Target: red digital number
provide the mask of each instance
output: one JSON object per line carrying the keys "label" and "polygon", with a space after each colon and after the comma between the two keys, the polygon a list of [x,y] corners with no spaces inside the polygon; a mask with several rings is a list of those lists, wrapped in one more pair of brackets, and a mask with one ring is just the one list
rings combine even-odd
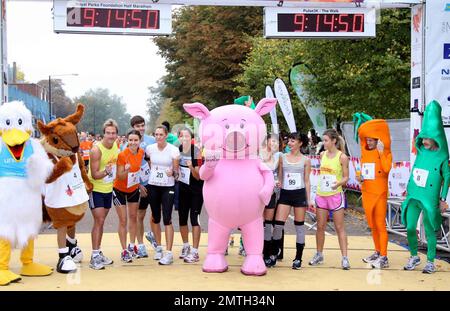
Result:
{"label": "red digital number", "polygon": [[[127,11],[125,10],[118,10],[120,9],[116,10],[115,19],[118,20],[122,21],[122,28],[125,28],[126,26],[126,17]],[[119,12],[123,12],[123,16],[121,16],[120,17]]]}
{"label": "red digital number", "polygon": [[297,32],[303,32],[305,27],[305,15],[303,14],[295,14],[294,20],[294,24],[300,26],[296,29],[294,30]]}
{"label": "red digital number", "polygon": [[353,18],[353,32],[363,32],[364,30],[364,14],[355,14]]}
{"label": "red digital number", "polygon": [[[330,25],[330,32],[333,32],[334,30],[334,14],[324,14],[323,25]],[[327,17],[330,17],[330,20],[327,19]]]}
{"label": "red digital number", "polygon": [[320,26],[320,16],[323,14],[316,14],[316,32],[319,32]]}
{"label": "red digital number", "polygon": [[345,28],[343,29],[339,29],[339,32],[348,32],[349,28],[349,24],[348,21],[343,20],[343,18],[347,18],[348,16],[348,14],[340,14],[339,17],[339,26],[344,25],[345,25]]}
{"label": "red digital number", "polygon": [[133,22],[137,22],[137,25],[132,26],[132,28],[137,28],[141,29],[142,27],[142,21],[140,17],[135,17],[135,14],[141,13],[143,11],[139,10],[131,10],[131,18]]}
{"label": "red digital number", "polygon": [[84,23],[83,26],[86,27],[93,27],[95,24],[95,15],[96,11],[95,9],[91,9],[85,8],[87,9],[84,9],[83,17],[85,21],[89,21],[89,23]]}
{"label": "red digital number", "polygon": [[147,17],[146,28],[149,29],[158,29],[158,21],[159,11],[157,10],[148,10],[147,13]]}
{"label": "red digital number", "polygon": [[108,10],[107,21],[107,27],[110,27],[111,25],[111,20],[112,10],[110,9]]}

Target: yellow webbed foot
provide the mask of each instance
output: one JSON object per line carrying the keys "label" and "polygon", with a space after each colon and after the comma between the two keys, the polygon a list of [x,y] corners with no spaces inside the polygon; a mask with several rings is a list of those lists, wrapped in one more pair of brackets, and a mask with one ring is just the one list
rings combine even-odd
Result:
{"label": "yellow webbed foot", "polygon": [[14,273],[9,270],[0,270],[0,286],[3,286],[8,285],[13,282],[17,282],[17,281],[21,280],[21,277],[18,275]]}
{"label": "yellow webbed foot", "polygon": [[24,276],[47,276],[51,274],[52,274],[53,270],[51,267],[37,263],[31,262],[33,263],[25,264],[22,267],[21,273],[20,274]]}

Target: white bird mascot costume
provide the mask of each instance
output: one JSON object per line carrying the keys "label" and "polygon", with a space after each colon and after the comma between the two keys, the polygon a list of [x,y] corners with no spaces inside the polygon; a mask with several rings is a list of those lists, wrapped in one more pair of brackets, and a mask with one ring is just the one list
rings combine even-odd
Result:
{"label": "white bird mascot costume", "polygon": [[13,101],[0,105],[0,285],[7,285],[12,282],[20,281],[20,276],[9,270],[9,264],[12,248],[18,248],[22,249],[20,259],[22,263],[22,268],[20,272],[21,276],[45,276],[52,274],[52,268],[44,265],[33,262],[34,248],[34,238],[38,235],[42,222],[42,206],[41,189],[50,173],[53,165],[47,156],[41,144],[31,137],[32,129],[32,114],[22,102]]}

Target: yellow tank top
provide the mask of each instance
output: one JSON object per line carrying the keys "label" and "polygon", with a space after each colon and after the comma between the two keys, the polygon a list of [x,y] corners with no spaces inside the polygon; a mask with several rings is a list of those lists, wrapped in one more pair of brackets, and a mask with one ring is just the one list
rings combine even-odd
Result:
{"label": "yellow tank top", "polygon": [[117,168],[116,164],[118,156],[120,151],[116,143],[114,143],[111,149],[106,148],[100,141],[96,146],[98,147],[101,152],[101,155],[99,171],[103,171],[108,163],[113,165],[113,176],[106,176],[105,178],[96,180],[92,178],[91,171],[89,170],[88,176],[93,185],[93,191],[103,193],[108,193],[112,192],[114,179],[116,178],[116,168]]}
{"label": "yellow tank top", "polygon": [[342,166],[340,162],[341,151],[338,151],[334,158],[331,159],[327,157],[328,151],[325,151],[321,158],[321,163],[320,170],[319,181],[317,189],[317,195],[324,196],[331,196],[343,192],[341,185],[335,190],[331,190],[331,184],[335,181],[340,182],[343,177],[343,171]]}

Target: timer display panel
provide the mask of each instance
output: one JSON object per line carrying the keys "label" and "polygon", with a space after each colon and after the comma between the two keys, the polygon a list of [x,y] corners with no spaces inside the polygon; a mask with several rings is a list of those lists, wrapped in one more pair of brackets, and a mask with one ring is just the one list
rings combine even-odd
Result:
{"label": "timer display panel", "polygon": [[265,7],[264,33],[266,38],[366,38],[375,36],[375,24],[376,18],[375,13],[375,9],[367,8],[279,8]]}
{"label": "timer display panel", "polygon": [[88,1],[76,1],[54,0],[54,31],[57,33],[79,33],[112,34],[151,35],[170,35],[172,32],[172,18],[171,5],[163,4],[122,2],[115,4],[110,2]]}
{"label": "timer display panel", "polygon": [[278,14],[278,31],[281,32],[364,32],[365,23],[364,22],[365,14],[310,14],[298,13],[296,14]]}

